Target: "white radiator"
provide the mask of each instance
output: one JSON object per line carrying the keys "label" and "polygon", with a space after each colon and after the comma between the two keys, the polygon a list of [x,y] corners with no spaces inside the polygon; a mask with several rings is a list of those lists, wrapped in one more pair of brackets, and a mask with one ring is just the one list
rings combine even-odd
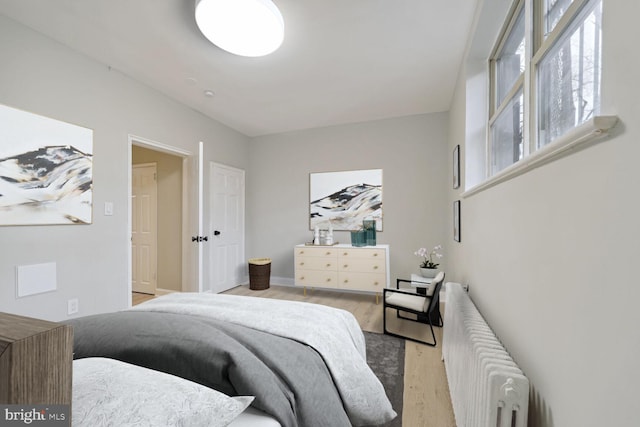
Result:
{"label": "white radiator", "polygon": [[446,286],[446,299],[442,350],[457,427],[526,427],[529,395],[529,382],[499,341],[460,284],[448,282]]}

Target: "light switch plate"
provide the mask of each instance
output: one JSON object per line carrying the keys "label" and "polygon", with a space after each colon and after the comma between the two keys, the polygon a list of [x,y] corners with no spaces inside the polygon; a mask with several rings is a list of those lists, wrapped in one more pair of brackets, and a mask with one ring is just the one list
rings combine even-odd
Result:
{"label": "light switch plate", "polygon": [[113,215],[114,207],[113,202],[105,202],[104,205],[104,215],[107,216],[111,216]]}

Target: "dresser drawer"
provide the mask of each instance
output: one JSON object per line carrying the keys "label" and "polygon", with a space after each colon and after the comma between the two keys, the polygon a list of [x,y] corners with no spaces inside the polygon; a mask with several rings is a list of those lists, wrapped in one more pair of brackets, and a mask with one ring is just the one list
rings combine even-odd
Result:
{"label": "dresser drawer", "polygon": [[338,288],[338,275],[337,271],[308,270],[304,269],[296,269],[295,285],[300,286],[328,288]]}
{"label": "dresser drawer", "polygon": [[333,257],[325,257],[303,256],[295,256],[295,266],[296,270],[298,269],[313,270],[326,270],[337,271],[337,258]]}
{"label": "dresser drawer", "polygon": [[295,256],[316,257],[336,257],[338,252],[337,253],[336,248],[330,247],[322,247],[307,246],[303,247],[299,247],[295,249]]}
{"label": "dresser drawer", "polygon": [[353,249],[349,248],[343,248],[338,250],[338,257],[341,259],[362,258],[365,259],[376,259],[385,260],[385,253],[386,253],[384,249],[366,248]]}
{"label": "dresser drawer", "polygon": [[386,262],[384,258],[377,259],[367,258],[358,258],[340,257],[338,264],[338,268],[340,271],[351,272],[376,273],[386,273]]}
{"label": "dresser drawer", "polygon": [[386,274],[372,273],[362,273],[356,272],[352,273],[346,272],[340,272],[338,275],[338,282],[341,289],[359,290],[377,292],[382,292],[386,284]]}

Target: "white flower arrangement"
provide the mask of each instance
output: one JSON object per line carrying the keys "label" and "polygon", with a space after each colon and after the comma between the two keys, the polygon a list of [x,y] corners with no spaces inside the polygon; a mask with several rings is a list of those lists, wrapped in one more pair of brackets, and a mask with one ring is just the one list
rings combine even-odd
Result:
{"label": "white flower arrangement", "polygon": [[441,251],[442,247],[441,245],[436,245],[429,253],[426,248],[421,248],[417,251],[414,254],[425,259],[420,263],[420,268],[434,269],[438,267],[439,263],[434,262],[433,258],[440,259],[444,256],[438,251]]}

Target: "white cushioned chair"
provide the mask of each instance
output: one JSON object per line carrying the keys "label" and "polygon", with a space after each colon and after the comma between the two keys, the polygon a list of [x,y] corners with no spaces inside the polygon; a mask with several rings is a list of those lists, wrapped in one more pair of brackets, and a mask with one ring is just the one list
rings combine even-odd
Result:
{"label": "white cushioned chair", "polygon": [[[383,329],[385,334],[402,338],[427,345],[432,346],[436,346],[436,339],[433,326],[441,327],[443,325],[439,310],[439,294],[444,281],[445,273],[440,271],[433,280],[424,294],[397,289],[383,289]],[[432,342],[424,341],[390,332],[387,328],[387,309],[392,309],[396,310],[397,317],[406,320],[427,324],[429,325],[433,339]],[[405,312],[415,315],[416,319],[404,316],[400,315]]]}

